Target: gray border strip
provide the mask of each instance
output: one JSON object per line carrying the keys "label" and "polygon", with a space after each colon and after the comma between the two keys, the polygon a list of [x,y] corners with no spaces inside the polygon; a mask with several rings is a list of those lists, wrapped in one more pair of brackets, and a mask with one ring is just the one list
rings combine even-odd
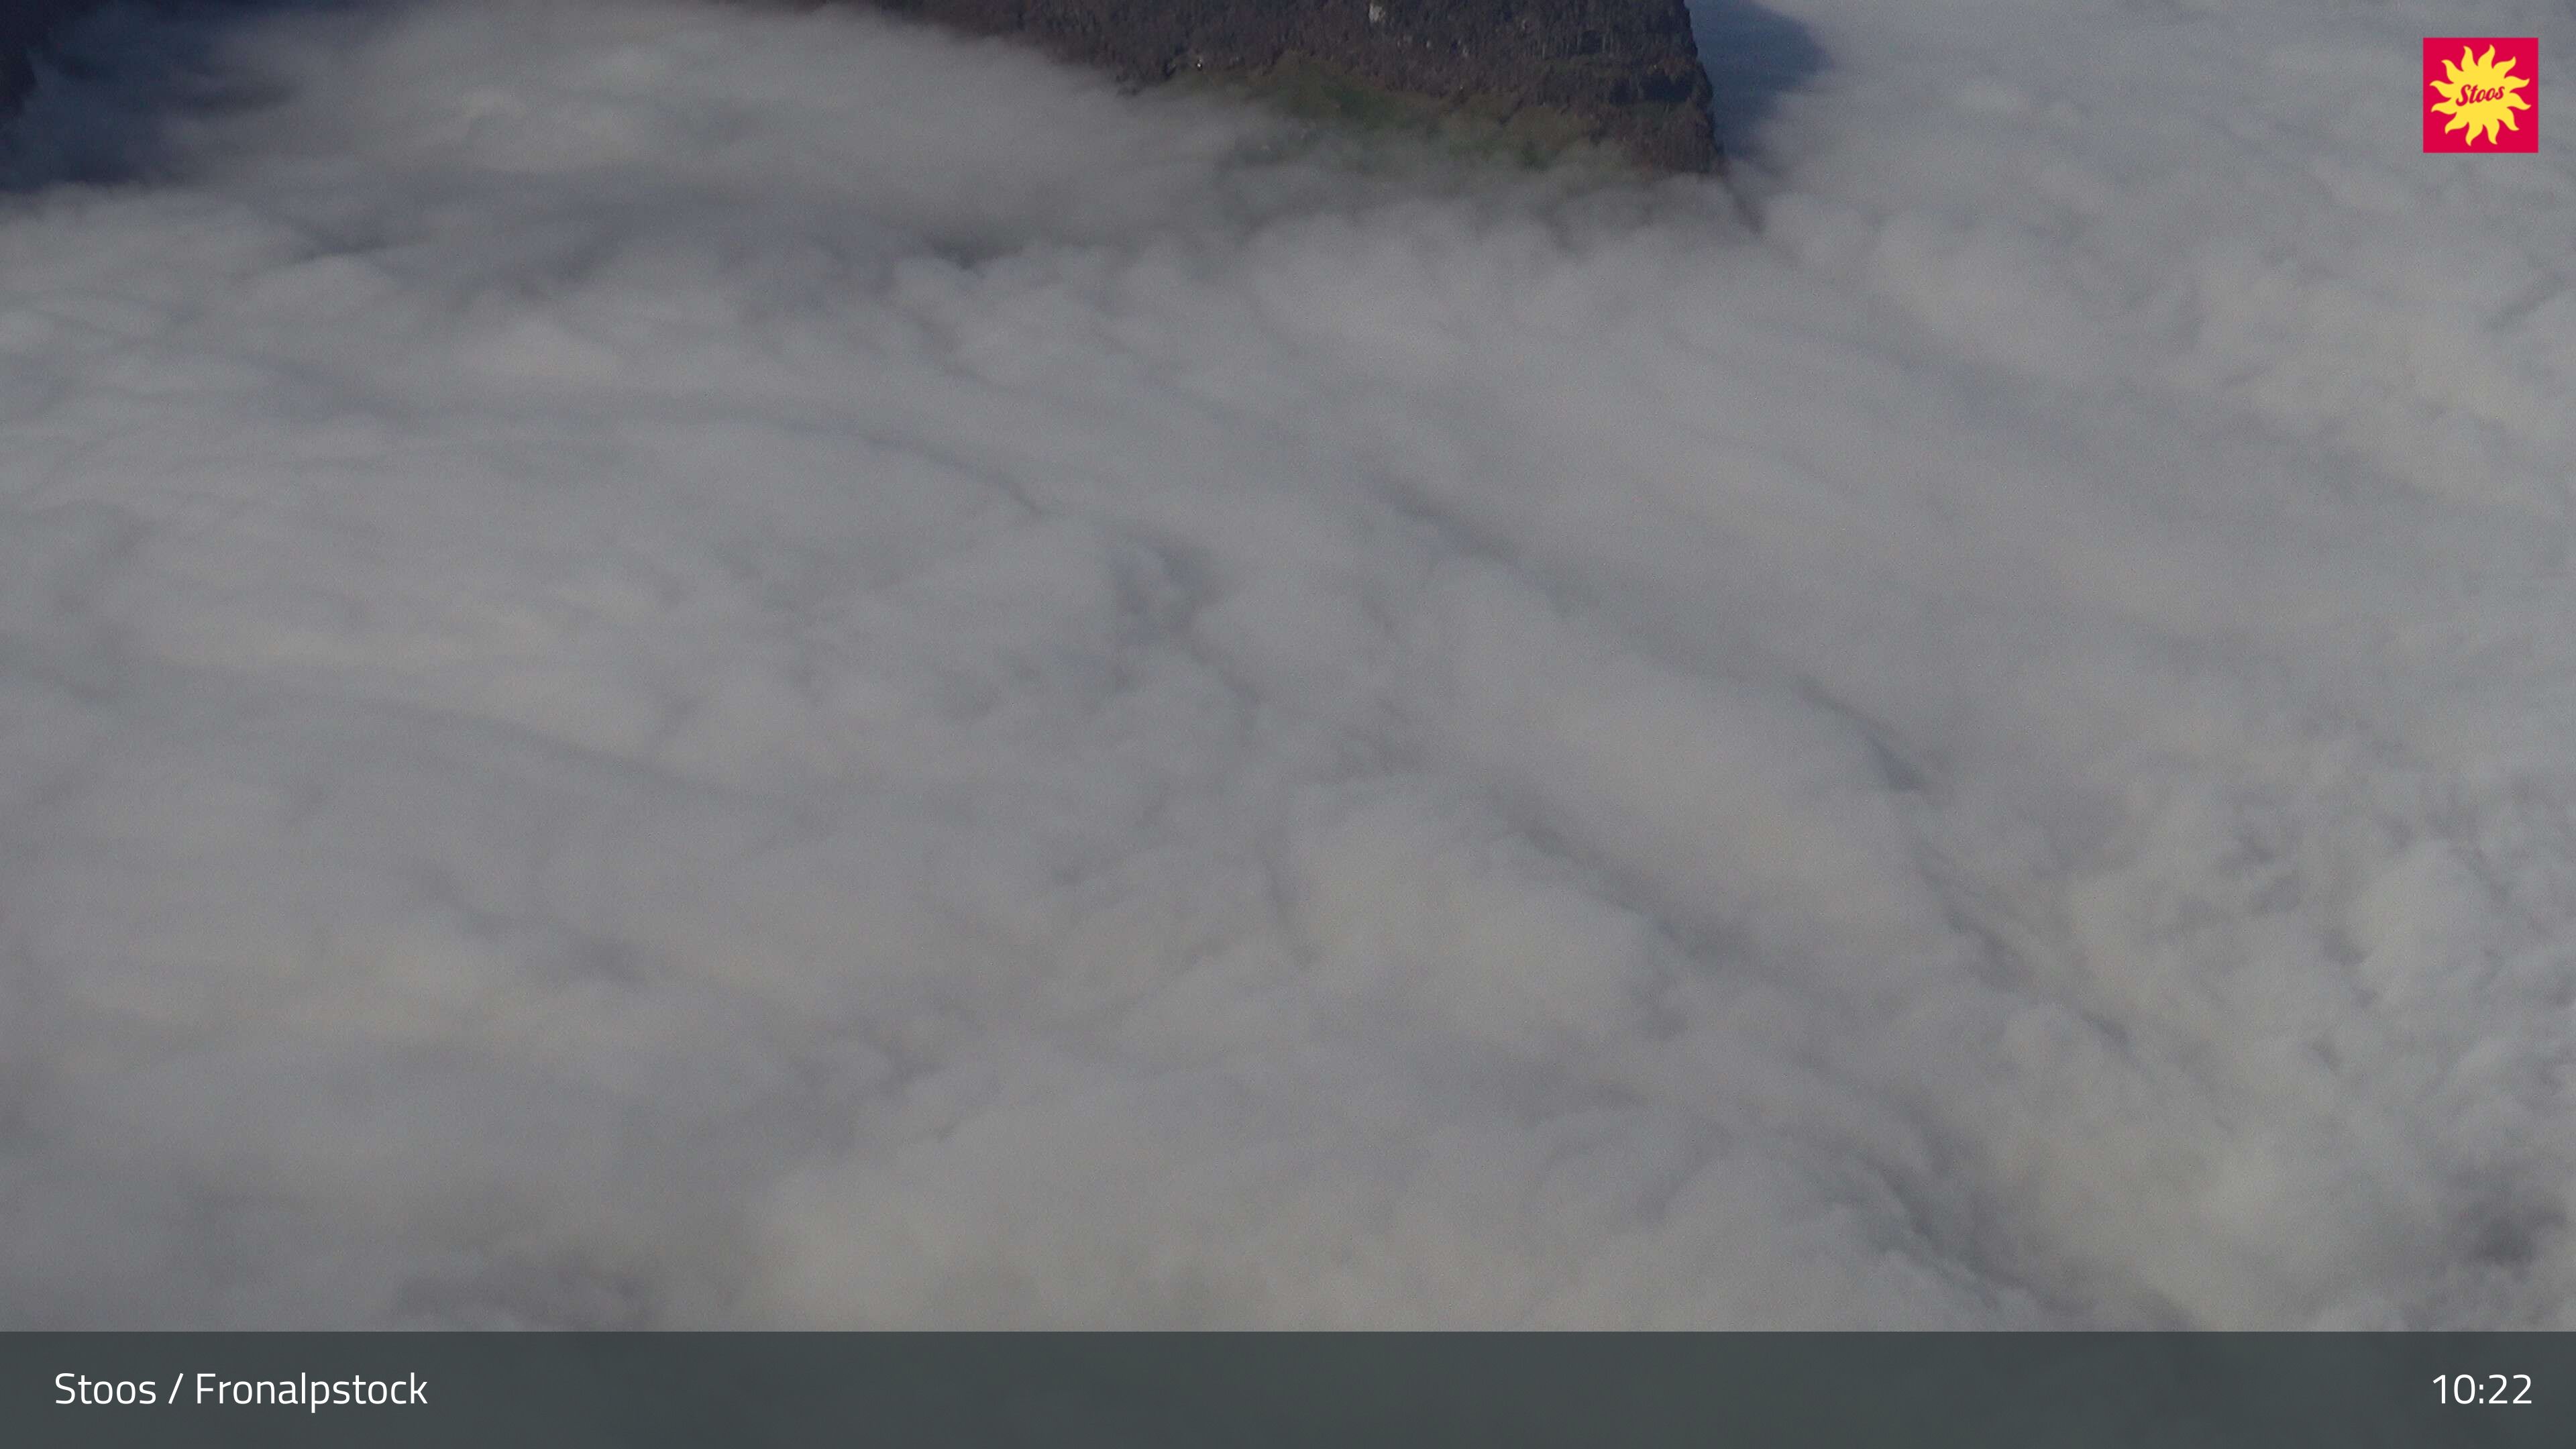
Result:
{"label": "gray border strip", "polygon": [[[2576,1445],[2576,1335],[2552,1334],[1417,1334],[18,1334],[0,1335],[0,1444],[23,1445],[713,1446],[1028,1446],[1032,1449],[1405,1446],[1868,1446],[2216,1449],[2317,1444],[2342,1449]],[[219,1407],[202,1400],[207,1382],[406,1382],[416,1375],[428,1399],[417,1407]],[[129,1406],[61,1405],[63,1374],[128,1385]],[[2444,1406],[2435,1376],[2471,1374],[2480,1395],[2500,1385],[2525,1405]]]}

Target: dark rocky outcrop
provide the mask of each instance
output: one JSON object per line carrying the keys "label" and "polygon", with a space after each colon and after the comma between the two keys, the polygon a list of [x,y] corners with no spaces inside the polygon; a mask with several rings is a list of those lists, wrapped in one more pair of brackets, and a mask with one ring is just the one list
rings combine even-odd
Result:
{"label": "dark rocky outcrop", "polygon": [[1489,120],[1535,140],[1600,142],[1657,171],[1708,171],[1717,165],[1709,80],[1698,56],[1685,0],[866,0],[884,10],[986,35],[1023,35],[1065,58],[1104,67],[1140,85],[1189,77],[1238,79],[1356,111],[1373,101],[1426,103],[1441,112]]}
{"label": "dark rocky outcrop", "polygon": [[[1464,118],[1539,149],[1598,142],[1655,171],[1707,171],[1717,164],[1710,85],[1696,50],[1686,0],[861,0],[883,10],[980,34],[1024,37],[1069,60],[1100,66],[1137,85],[1190,78],[1245,83],[1317,109],[1363,119]],[[98,0],[0,0],[0,115],[15,107],[31,82],[31,56],[51,32]]]}
{"label": "dark rocky outcrop", "polygon": [[32,64],[38,48],[57,27],[97,4],[100,0],[0,0],[0,117],[15,109],[33,81]]}

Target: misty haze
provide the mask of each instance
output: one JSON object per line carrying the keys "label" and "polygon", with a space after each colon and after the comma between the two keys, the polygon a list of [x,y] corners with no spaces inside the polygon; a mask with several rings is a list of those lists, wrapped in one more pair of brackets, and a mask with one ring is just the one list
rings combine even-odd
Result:
{"label": "misty haze", "polygon": [[1314,126],[1206,89],[1155,88],[842,6],[803,12],[677,0],[119,1],[64,34],[0,146],[0,1326],[2576,1327],[2576,154],[2421,155],[2420,38],[2569,32],[2564,0],[1706,0],[1696,10],[1728,166],[1719,177],[1531,167]]}

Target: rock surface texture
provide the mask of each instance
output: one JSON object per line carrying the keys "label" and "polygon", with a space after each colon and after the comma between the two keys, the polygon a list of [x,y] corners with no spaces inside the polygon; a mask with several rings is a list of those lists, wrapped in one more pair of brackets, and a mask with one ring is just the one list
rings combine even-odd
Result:
{"label": "rock surface texture", "polygon": [[1694,41],[1686,0],[866,0],[881,9],[981,34],[1025,36],[1063,57],[1104,67],[1140,85],[1196,75],[1257,81],[1290,76],[1429,102],[1532,131],[1609,145],[1656,171],[1709,171],[1718,165],[1708,78]]}
{"label": "rock surface texture", "polygon": [[[1347,110],[1373,97],[1494,123],[1520,136],[1552,143],[1587,141],[1614,148],[1649,169],[1705,172],[1718,165],[1709,81],[1695,46],[1686,0],[861,0],[883,10],[980,34],[1022,36],[1066,58],[1102,67],[1137,85],[1193,77],[1325,95]],[[51,32],[98,0],[0,0],[0,115],[17,106],[32,80],[32,55]]]}

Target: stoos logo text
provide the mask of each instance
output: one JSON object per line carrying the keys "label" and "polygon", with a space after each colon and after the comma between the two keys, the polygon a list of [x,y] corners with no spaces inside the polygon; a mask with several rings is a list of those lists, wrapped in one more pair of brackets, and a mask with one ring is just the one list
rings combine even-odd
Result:
{"label": "stoos logo text", "polygon": [[2426,37],[2423,42],[2423,85],[2418,98],[2424,114],[2423,149],[2426,153],[2536,153],[2537,145],[2538,42],[2536,37]]}

